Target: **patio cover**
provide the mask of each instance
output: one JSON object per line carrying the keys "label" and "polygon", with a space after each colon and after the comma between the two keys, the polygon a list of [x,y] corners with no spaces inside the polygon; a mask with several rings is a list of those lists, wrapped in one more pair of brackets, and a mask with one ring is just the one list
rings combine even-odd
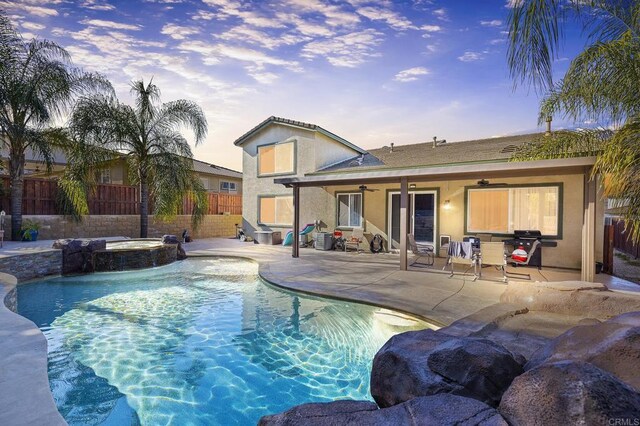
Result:
{"label": "patio cover", "polygon": [[[595,238],[596,182],[591,177],[592,168],[595,163],[596,157],[576,157],[578,158],[555,159],[519,162],[497,162],[471,163],[437,166],[394,169],[376,169],[361,171],[350,169],[345,171],[317,172],[298,177],[275,178],[274,182],[293,189],[294,224],[292,229],[299,229],[300,223],[299,212],[301,187],[312,187],[396,183],[400,183],[400,270],[407,270],[408,254],[407,250],[408,208],[408,183],[474,179],[490,179],[510,177],[580,174],[584,175],[584,208],[582,232],[582,280],[593,282],[595,272]],[[296,259],[299,255],[299,248],[297,244],[292,245],[292,256]]]}

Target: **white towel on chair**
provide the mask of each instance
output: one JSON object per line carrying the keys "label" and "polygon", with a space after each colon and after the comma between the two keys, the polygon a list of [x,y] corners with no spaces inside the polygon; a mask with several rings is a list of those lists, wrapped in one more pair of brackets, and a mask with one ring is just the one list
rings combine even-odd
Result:
{"label": "white towel on chair", "polygon": [[467,259],[472,259],[473,255],[473,247],[471,242],[465,242],[451,241],[449,245],[448,254],[450,256],[457,257],[461,257]]}

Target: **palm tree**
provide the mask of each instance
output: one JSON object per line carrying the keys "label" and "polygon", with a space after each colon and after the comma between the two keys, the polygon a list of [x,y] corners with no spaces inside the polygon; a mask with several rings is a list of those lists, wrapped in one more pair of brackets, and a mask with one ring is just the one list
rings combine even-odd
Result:
{"label": "palm tree", "polygon": [[136,98],[135,107],[123,104],[113,97],[107,96],[84,97],[78,102],[72,112],[69,129],[73,138],[80,143],[72,155],[74,165],[69,169],[69,173],[60,183],[74,204],[80,207],[80,213],[86,212],[86,207],[76,202],[87,189],[91,178],[91,168],[103,161],[110,161],[119,156],[123,157],[128,166],[131,180],[140,186],[140,237],[147,238],[150,195],[153,199],[154,213],[161,217],[169,217],[176,214],[184,196],[189,195],[194,200],[193,227],[197,226],[202,219],[208,207],[204,189],[194,174],[191,147],[179,131],[181,125],[193,130],[196,146],[205,138],[207,131],[207,122],[203,112],[199,106],[189,100],[179,100],[160,104],[160,89],[151,82],[146,85],[140,80],[131,82],[131,92]]}
{"label": "palm tree", "polygon": [[68,109],[77,95],[90,91],[111,91],[111,85],[99,75],[85,73],[72,65],[69,54],[60,46],[50,41],[34,39],[26,42],[14,29],[6,17],[0,14],[0,146],[9,156],[8,164],[11,190],[11,229],[12,239],[19,239],[22,222],[22,202],[24,175],[25,154],[30,151],[36,156],[42,158],[47,170],[51,169],[54,145],[63,140],[63,131],[50,127],[56,118],[60,118]]}
{"label": "palm tree", "polygon": [[[582,152],[599,154],[593,171],[604,176],[603,183],[604,195],[618,200],[631,235],[637,242],[640,238],[640,81],[640,2],[621,0],[516,0],[509,17],[509,37],[508,62],[515,85],[524,84],[546,94],[541,102],[539,119],[541,123],[553,115],[560,115],[579,124],[587,120],[601,124],[601,130],[585,131],[566,131],[537,146],[530,146],[516,155],[516,159],[528,159],[570,156]],[[560,81],[554,83],[552,64],[559,56],[563,33],[563,25],[577,21],[588,36],[587,46],[571,62],[567,72]]]}

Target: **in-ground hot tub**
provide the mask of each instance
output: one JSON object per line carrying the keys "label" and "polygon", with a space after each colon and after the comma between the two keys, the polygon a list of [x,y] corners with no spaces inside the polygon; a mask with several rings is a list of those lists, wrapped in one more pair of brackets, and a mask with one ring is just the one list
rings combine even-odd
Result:
{"label": "in-ground hot tub", "polygon": [[132,240],[107,241],[105,249],[95,251],[93,255],[94,268],[96,272],[116,271],[120,271],[146,268],[165,265],[174,262],[177,258],[177,244],[165,244],[159,239],[136,239]]}

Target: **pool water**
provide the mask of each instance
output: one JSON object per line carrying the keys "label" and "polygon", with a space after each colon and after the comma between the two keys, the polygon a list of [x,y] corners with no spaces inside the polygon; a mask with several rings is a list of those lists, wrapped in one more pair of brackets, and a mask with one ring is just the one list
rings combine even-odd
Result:
{"label": "pool water", "polygon": [[107,273],[53,279],[18,286],[18,312],[38,325],[48,339],[50,386],[60,412],[70,425],[124,425],[255,424],[261,416],[282,411],[299,403],[330,401],[337,399],[369,399],[369,378],[371,362],[377,350],[395,333],[429,327],[427,323],[390,311],[369,306],[288,292],[264,283],[257,275],[257,265],[247,260],[224,258],[191,259],[144,271]]}

